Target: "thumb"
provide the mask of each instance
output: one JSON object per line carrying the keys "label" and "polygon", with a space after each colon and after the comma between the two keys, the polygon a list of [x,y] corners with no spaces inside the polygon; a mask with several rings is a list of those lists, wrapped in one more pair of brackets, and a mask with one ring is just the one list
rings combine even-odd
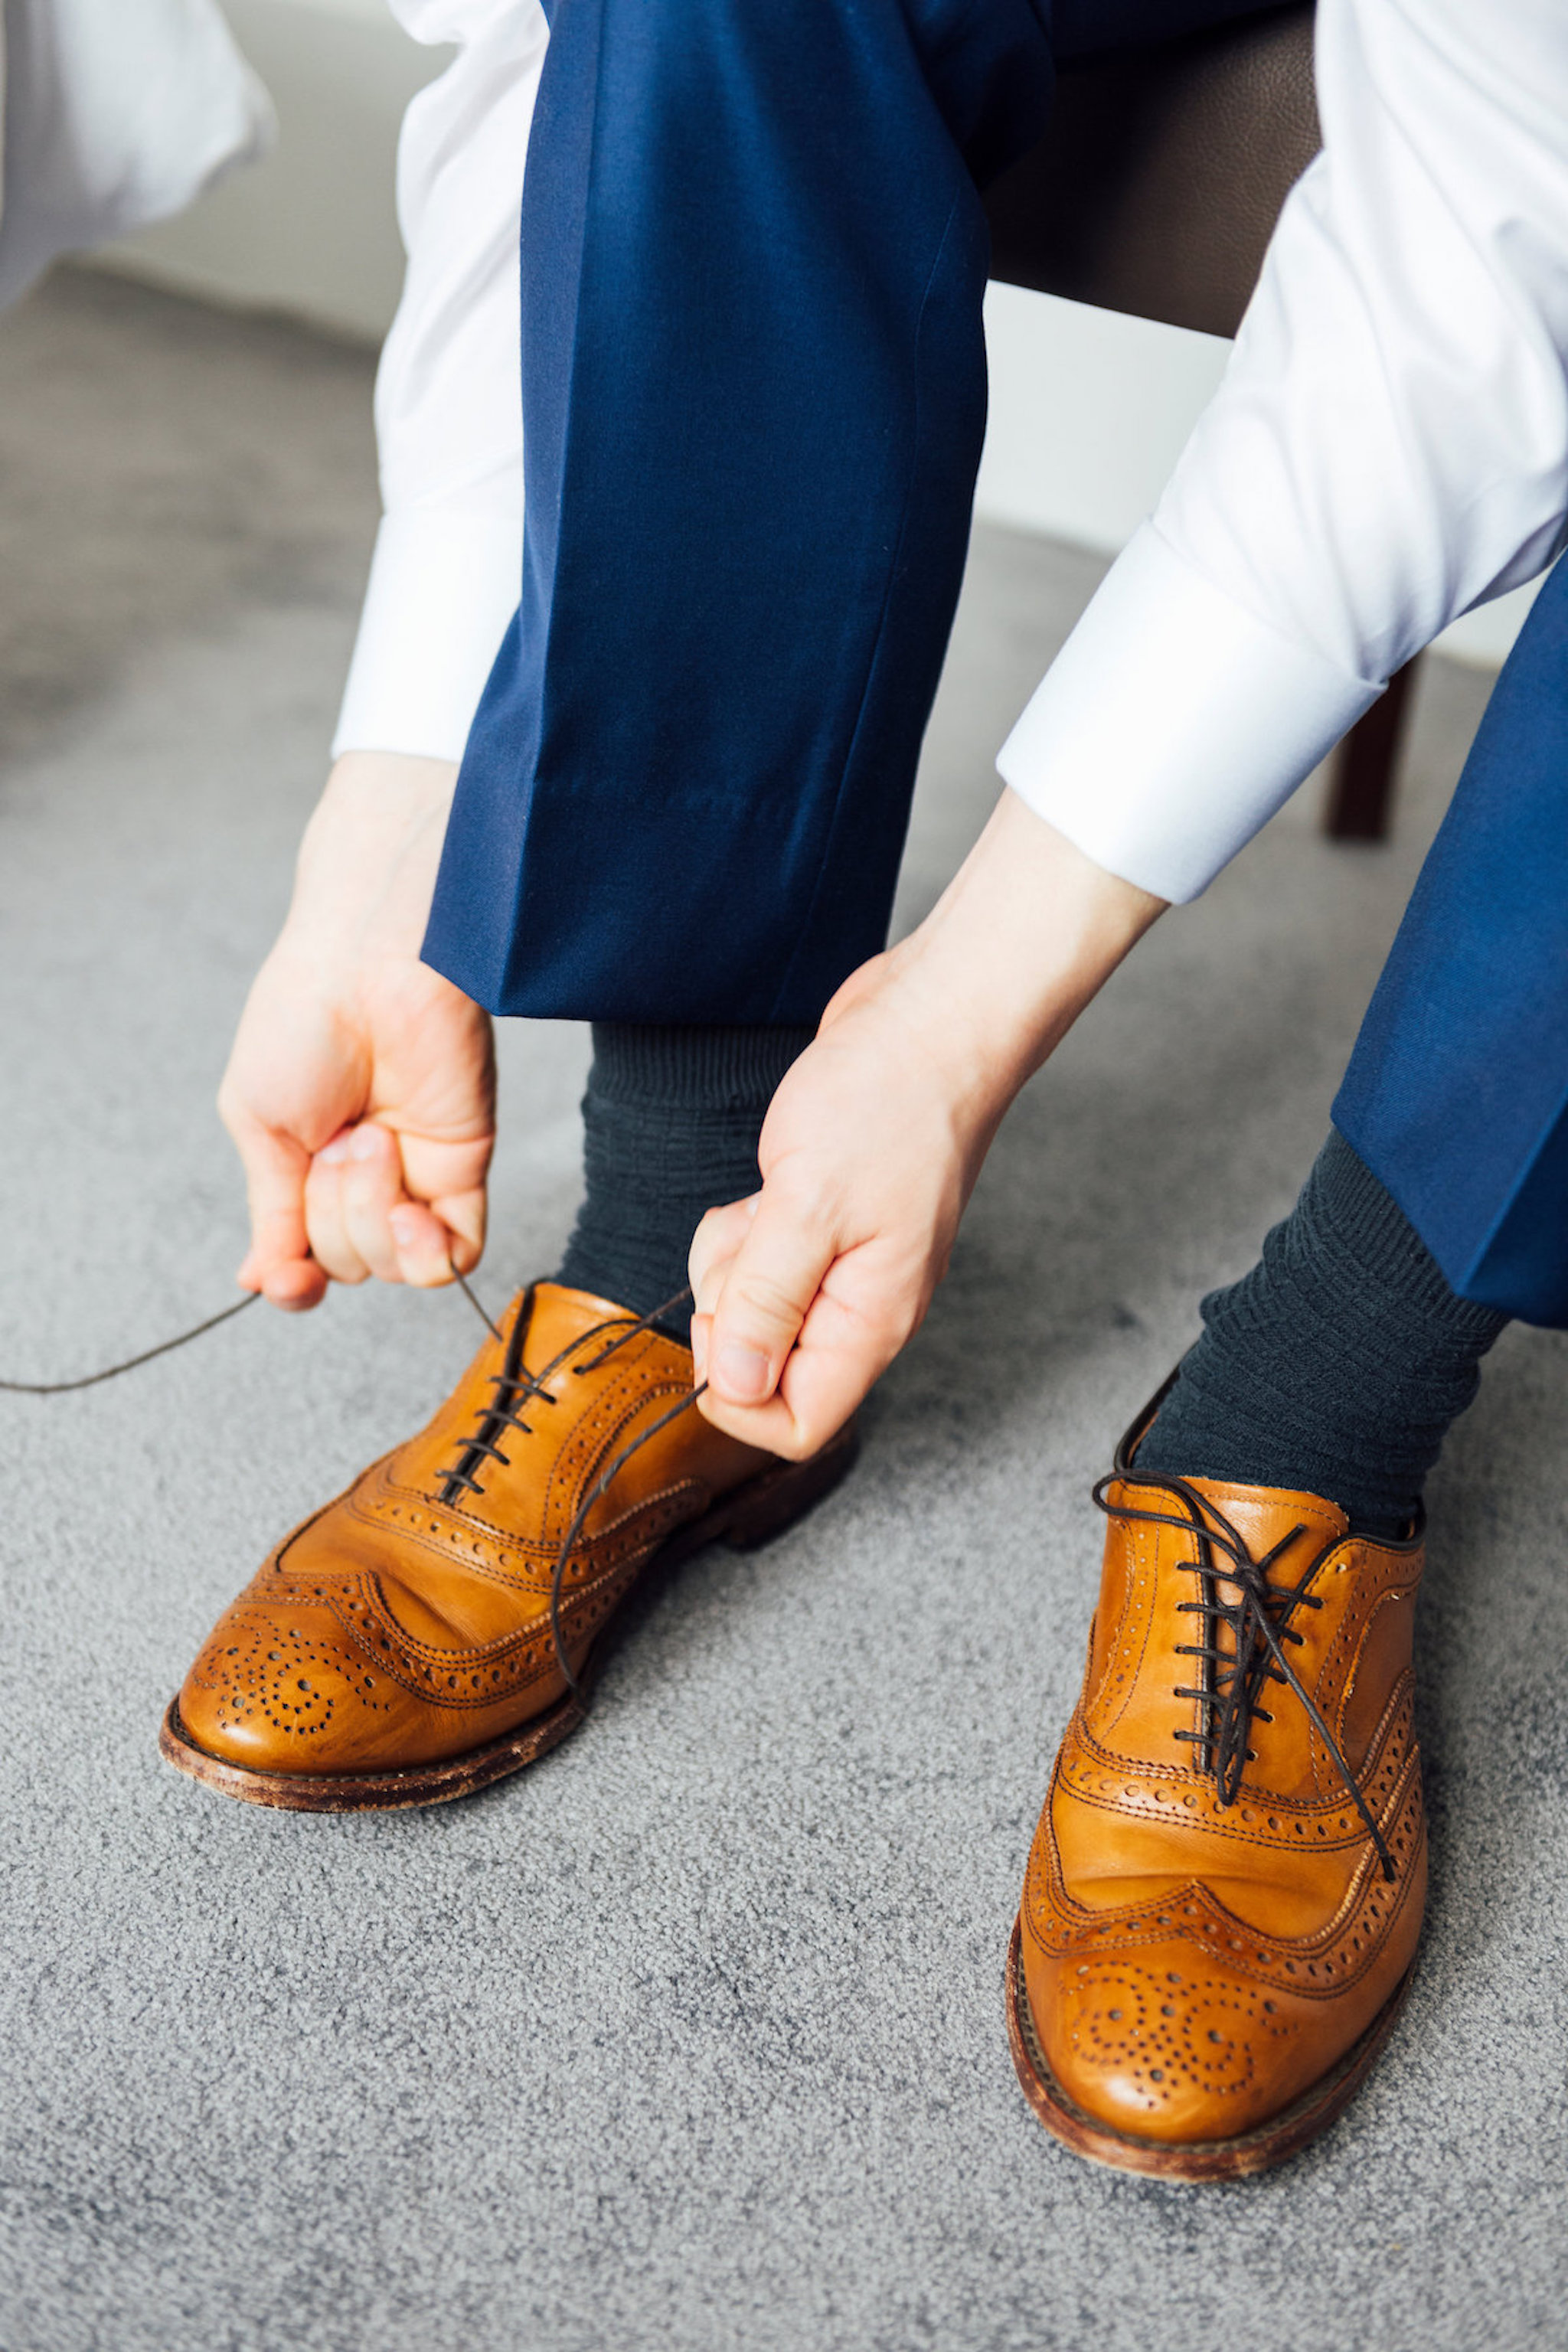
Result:
{"label": "thumb", "polygon": [[747,1230],[727,1270],[714,1307],[705,1352],[709,1383],[720,1402],[738,1406],[757,1406],[773,1395],[823,1277],[834,1261],[837,1245],[824,1219],[806,1214],[765,1184]]}

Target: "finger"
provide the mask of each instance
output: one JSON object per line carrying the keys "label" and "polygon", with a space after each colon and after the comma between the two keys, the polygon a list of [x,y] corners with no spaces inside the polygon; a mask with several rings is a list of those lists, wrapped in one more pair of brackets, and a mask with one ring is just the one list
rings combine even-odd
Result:
{"label": "finger", "polygon": [[310,1307],[319,1304],[328,1286],[327,1276],[311,1257],[262,1262],[253,1249],[247,1252],[236,1274],[239,1287],[263,1296],[272,1304],[290,1310]]}
{"label": "finger", "polygon": [[220,1112],[242,1160],[252,1239],[237,1275],[242,1287],[261,1293],[277,1305],[295,1309],[317,1305],[326,1287],[324,1274],[310,1260],[303,1196],[310,1157],[300,1144],[220,1103]]}
{"label": "finger", "polygon": [[365,1280],[369,1270],[352,1244],[348,1231],[342,1195],[342,1180],[353,1130],[344,1130],[313,1156],[304,1186],[305,1220],[310,1252],[321,1268],[332,1279],[353,1286]]}
{"label": "finger", "polygon": [[399,1247],[389,1221],[392,1211],[405,1198],[400,1155],[395,1139],[376,1122],[361,1123],[348,1138],[346,1154],[340,1165],[339,1193],[343,1227],[350,1248],[374,1276],[383,1281],[400,1281]]}
{"label": "finger", "polygon": [[796,1344],[785,1360],[775,1392],[758,1407],[733,1405],[710,1387],[699,1408],[715,1425],[744,1442],[796,1461],[816,1453],[851,1416],[897,1350],[897,1346],[832,1295],[847,1259],[829,1269],[802,1325]]}
{"label": "finger", "polygon": [[268,1302],[287,1312],[305,1311],[319,1306],[330,1285],[327,1275],[311,1258],[273,1268],[259,1286]]}
{"label": "finger", "polygon": [[708,1378],[719,1402],[739,1407],[760,1407],[771,1397],[837,1249],[827,1221],[782,1185],[765,1185],[748,1229],[723,1278],[713,1309],[707,1349]]}
{"label": "finger", "polygon": [[334,1279],[357,1284],[368,1276],[434,1287],[451,1281],[453,1265],[465,1273],[479,1262],[485,1234],[486,1200],[483,1185],[426,1201],[416,1197],[419,1181],[440,1176],[483,1175],[490,1142],[453,1146],[420,1138],[401,1138],[374,1119],[341,1132],[315,1156],[305,1188],[308,1230],[316,1256]]}
{"label": "finger", "polygon": [[[482,1202],[494,1139],[490,1132],[470,1140],[449,1141],[398,1129],[395,1121],[388,1121],[400,1145],[405,1187],[410,1197],[433,1204],[478,1195]],[[482,1213],[478,1231],[468,1238],[482,1239]]]}
{"label": "finger", "polygon": [[[469,1141],[456,1143],[407,1134],[399,1135],[405,1192],[414,1203],[425,1203],[444,1230],[438,1272],[422,1271],[417,1276],[406,1271],[404,1278],[427,1284],[451,1280],[451,1265],[466,1275],[474,1268],[483,1253],[487,1223],[487,1175],[494,1138],[489,1133]],[[411,1219],[406,1222],[410,1234],[418,1234],[421,1267],[430,1264],[424,1254],[430,1229]]]}
{"label": "finger", "polygon": [[761,1195],[752,1195],[744,1200],[710,1210],[700,1223],[689,1251],[688,1272],[696,1312],[711,1313],[724,1276],[754,1222]]}
{"label": "finger", "polygon": [[430,1209],[446,1231],[447,1254],[458,1271],[466,1274],[471,1271],[483,1255],[487,1225],[487,1200],[483,1189],[469,1192],[439,1195],[429,1202]]}
{"label": "finger", "polygon": [[783,1397],[777,1394],[761,1407],[742,1408],[726,1404],[710,1386],[699,1396],[698,1410],[715,1427],[746,1444],[793,1461],[804,1461],[819,1449],[810,1423],[795,1415]]}
{"label": "finger", "polygon": [[693,1302],[690,1333],[696,1383],[700,1384],[707,1379],[712,1315],[725,1279],[755,1213],[756,1195],[748,1200],[708,1212],[700,1224],[689,1255],[688,1270]]}
{"label": "finger", "polygon": [[432,1209],[421,1202],[405,1200],[391,1210],[388,1223],[396,1248],[398,1277],[411,1286],[437,1287],[451,1281],[454,1262],[465,1272],[468,1270],[457,1255],[461,1244]]}
{"label": "finger", "polygon": [[433,1288],[451,1282],[454,1265],[465,1274],[479,1261],[484,1239],[486,1197],[483,1186],[427,1200],[420,1197],[421,1182],[483,1169],[489,1145],[449,1146],[421,1138],[400,1138],[374,1120],[363,1122],[347,1136],[338,1165],[341,1215],[349,1249],[376,1279]]}

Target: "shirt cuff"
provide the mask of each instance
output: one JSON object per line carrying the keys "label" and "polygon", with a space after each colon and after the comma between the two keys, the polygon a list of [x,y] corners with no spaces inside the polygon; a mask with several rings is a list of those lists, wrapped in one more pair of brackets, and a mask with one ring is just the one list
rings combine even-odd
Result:
{"label": "shirt cuff", "polygon": [[486,679],[521,597],[521,521],[431,509],[411,509],[384,517],[378,533],[363,613],[332,749],[333,759],[349,751],[382,751],[459,761]]}
{"label": "shirt cuff", "polygon": [[1170,902],[1192,901],[1270,817],[1384,689],[1350,674],[1253,616],[1181,559],[1151,524],[1143,525],[1114,565],[997,756],[1000,775],[1026,803],[1104,868]]}

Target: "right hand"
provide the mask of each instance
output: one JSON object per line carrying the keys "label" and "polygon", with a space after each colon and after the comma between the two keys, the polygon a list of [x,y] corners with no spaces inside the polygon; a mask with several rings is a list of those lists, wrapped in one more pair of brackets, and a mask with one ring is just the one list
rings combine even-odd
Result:
{"label": "right hand", "polygon": [[1009,791],[939,904],[910,937],[850,976],[826,1009],[817,1036],[785,1076],[768,1111],[759,1143],[760,1192],[708,1213],[691,1245],[692,1344],[704,1417],[742,1441],[798,1462],[817,1452],[846,1421],[920,1324],[946,1266],[960,1219],[994,1135],[1009,1105],[1165,904],[1100,866]]}
{"label": "right hand", "polygon": [[248,995],[218,1097],[219,1112],[245,1165],[252,1238],[237,1280],[287,1310],[314,1307],[331,1279],[353,1284],[371,1276],[431,1287],[476,1265],[484,1243],[487,1171],[494,1141],[495,1069],[489,1015],[418,958],[457,770],[452,763],[392,754],[352,753],[338,761],[302,844],[290,912]]}

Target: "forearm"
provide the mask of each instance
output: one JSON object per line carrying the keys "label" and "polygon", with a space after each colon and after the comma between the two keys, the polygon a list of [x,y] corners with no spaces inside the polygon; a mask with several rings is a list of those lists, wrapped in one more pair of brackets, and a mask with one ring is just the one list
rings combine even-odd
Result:
{"label": "forearm", "polygon": [[889,956],[888,976],[904,999],[954,1114],[984,1148],[1007,1106],[1168,903],[1102,869],[1008,790],[961,869],[928,919]]}
{"label": "forearm", "polygon": [[338,961],[417,956],[428,913],[458,771],[454,761],[384,752],[349,752],[336,761],[300,844],[291,902],[283,937],[289,945]]}

